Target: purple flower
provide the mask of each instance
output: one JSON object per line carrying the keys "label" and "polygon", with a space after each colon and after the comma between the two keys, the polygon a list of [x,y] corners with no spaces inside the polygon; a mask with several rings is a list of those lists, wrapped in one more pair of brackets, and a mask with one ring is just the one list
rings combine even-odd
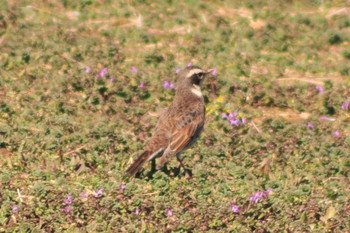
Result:
{"label": "purple flower", "polygon": [[192,67],[193,63],[192,65],[192,62],[189,62],[187,65],[187,67]]}
{"label": "purple flower", "polygon": [[67,205],[71,205],[73,202],[73,197],[70,193],[67,197],[66,201],[65,199],[65,204]]}
{"label": "purple flower", "polygon": [[181,72],[181,68],[176,68],[175,72],[177,73],[177,74]]}
{"label": "purple flower", "polygon": [[322,86],[318,86],[314,87],[320,92],[318,93],[322,93],[321,94],[325,92],[324,87]]}
{"label": "purple flower", "polygon": [[167,210],[167,215],[168,217],[172,217],[173,215],[173,211],[170,209]]}
{"label": "purple flower", "polygon": [[336,119],[332,118],[326,116],[322,116],[318,119],[323,120],[332,121],[336,121],[334,120]]}
{"label": "purple flower", "polygon": [[14,214],[18,214],[19,212],[19,206],[17,205],[13,205],[12,210],[12,211]]}
{"label": "purple flower", "polygon": [[342,109],[347,110],[350,108],[350,101],[345,101],[342,105]]}
{"label": "purple flower", "polygon": [[274,191],[270,188],[265,191],[260,191],[252,195],[251,195],[249,200],[254,203],[256,203],[265,198],[269,196],[269,195]]}
{"label": "purple flower", "polygon": [[144,89],[146,88],[146,84],[142,82],[139,86],[139,88]]}
{"label": "purple flower", "polygon": [[230,123],[232,125],[238,126],[246,124],[246,117],[241,117],[241,119],[238,115],[238,111],[233,111],[235,112],[230,112],[228,116],[226,113],[222,113],[222,118],[227,119]]}
{"label": "purple flower", "polygon": [[240,212],[240,210],[238,206],[234,204],[232,204],[231,207],[233,213],[235,213],[239,214]]}
{"label": "purple flower", "polygon": [[210,73],[214,76],[216,76],[218,74],[218,70],[216,68]]}
{"label": "purple flower", "polygon": [[109,72],[108,68],[104,67],[106,68],[103,68],[101,72],[95,77],[100,78],[102,78],[106,76],[106,74],[107,76]]}
{"label": "purple flower", "polygon": [[342,135],[341,134],[339,130],[336,130],[334,133],[334,137],[338,137]]}
{"label": "purple flower", "polygon": [[120,186],[120,189],[123,193],[126,187],[126,184],[122,183]]}
{"label": "purple flower", "polygon": [[135,209],[135,214],[138,215],[140,214],[140,209],[138,208]]}
{"label": "purple flower", "polygon": [[307,124],[307,128],[310,129],[314,129],[314,124],[313,126],[312,122],[308,122]]}
{"label": "purple flower", "polygon": [[87,198],[89,196],[84,192],[82,192],[81,195],[82,198]]}
{"label": "purple flower", "polygon": [[273,193],[273,189],[272,188],[268,188],[266,191],[267,195],[271,195]]}
{"label": "purple flower", "polygon": [[103,194],[104,190],[103,189],[99,189],[96,194],[96,197],[99,197]]}
{"label": "purple flower", "polygon": [[168,81],[164,81],[164,87],[167,89],[174,89],[175,88],[175,84],[172,82]]}
{"label": "purple flower", "polygon": [[111,76],[110,79],[111,82],[115,82],[116,78],[115,76]]}
{"label": "purple flower", "polygon": [[86,74],[87,73],[91,73],[92,72],[92,68],[90,66],[86,66],[85,69]]}
{"label": "purple flower", "polygon": [[131,70],[133,73],[138,73],[138,71],[137,67],[133,66],[132,65]]}
{"label": "purple flower", "polygon": [[238,116],[238,111],[237,110],[235,111],[232,113],[232,111],[229,115],[230,118],[234,118]]}
{"label": "purple flower", "polygon": [[240,120],[237,118],[233,119],[230,120],[231,125],[239,126],[240,124]]}
{"label": "purple flower", "polygon": [[70,207],[68,206],[64,208],[63,207],[62,212],[63,212],[67,214],[71,213],[72,211]]}
{"label": "purple flower", "polygon": [[254,203],[257,203],[258,202],[267,196],[268,195],[264,192],[266,191],[260,191],[256,193],[252,195],[251,195],[249,200]]}

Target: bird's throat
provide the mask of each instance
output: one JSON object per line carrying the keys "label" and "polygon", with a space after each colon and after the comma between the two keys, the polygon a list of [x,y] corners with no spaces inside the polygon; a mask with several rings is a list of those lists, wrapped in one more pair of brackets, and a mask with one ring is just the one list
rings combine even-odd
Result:
{"label": "bird's throat", "polygon": [[192,89],[191,87],[191,92],[197,96],[200,97],[202,97],[202,94],[200,86],[193,84]]}

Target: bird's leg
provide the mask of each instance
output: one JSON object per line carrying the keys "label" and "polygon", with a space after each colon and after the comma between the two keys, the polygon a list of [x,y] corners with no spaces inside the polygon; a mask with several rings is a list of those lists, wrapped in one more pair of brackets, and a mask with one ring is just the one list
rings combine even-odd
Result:
{"label": "bird's leg", "polygon": [[190,170],[188,168],[187,170],[183,162],[182,161],[181,156],[180,158],[180,154],[177,154],[176,156],[178,161],[180,165],[180,168],[181,166],[184,170],[186,179],[187,178],[192,178],[192,174]]}
{"label": "bird's leg", "polygon": [[151,162],[151,171],[153,174],[156,170],[156,163],[155,159],[152,159]]}

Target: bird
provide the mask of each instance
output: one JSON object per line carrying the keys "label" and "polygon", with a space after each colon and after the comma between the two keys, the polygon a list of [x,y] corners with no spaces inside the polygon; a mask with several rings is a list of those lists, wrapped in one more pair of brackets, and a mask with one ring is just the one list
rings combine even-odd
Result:
{"label": "bird", "polygon": [[146,162],[156,158],[160,158],[156,167],[159,171],[172,157],[176,157],[179,162],[181,167],[186,171],[185,167],[180,157],[181,153],[190,147],[196,142],[203,130],[205,122],[205,104],[201,89],[205,77],[213,71],[212,69],[208,70],[203,70],[202,68],[193,65],[184,69],[179,73],[175,86],[175,96],[170,106],[166,108],[161,112],[155,129],[145,148],[138,158],[125,172],[131,177],[136,175]]}

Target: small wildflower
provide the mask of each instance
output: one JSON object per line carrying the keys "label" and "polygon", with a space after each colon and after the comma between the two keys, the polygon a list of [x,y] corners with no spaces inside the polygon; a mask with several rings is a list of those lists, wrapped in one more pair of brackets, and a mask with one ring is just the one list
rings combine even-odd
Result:
{"label": "small wildflower", "polygon": [[131,70],[133,73],[138,73],[138,71],[137,67],[133,66],[132,65]]}
{"label": "small wildflower", "polygon": [[187,65],[187,67],[192,67],[193,63],[192,65],[192,62],[189,62]]}
{"label": "small wildflower", "polygon": [[326,116],[322,116],[318,119],[323,120],[332,121],[336,121],[334,120],[336,119],[332,118]]}
{"label": "small wildflower", "polygon": [[273,193],[273,189],[272,188],[268,188],[266,191],[267,195],[271,195]]}
{"label": "small wildflower", "polygon": [[168,81],[164,81],[164,87],[167,89],[174,89],[175,88],[175,84],[172,82]]}
{"label": "small wildflower", "polygon": [[240,120],[237,118],[230,120],[231,125],[239,126],[240,124]]}
{"label": "small wildflower", "polygon": [[71,205],[73,202],[73,197],[70,193],[67,197],[66,201],[65,199],[65,204],[67,205]]}
{"label": "small wildflower", "polygon": [[138,215],[140,214],[140,209],[138,208],[135,209],[135,214]]}
{"label": "small wildflower", "polygon": [[313,126],[312,122],[308,122],[307,124],[307,128],[310,129],[314,129],[314,124]]}
{"label": "small wildflower", "polygon": [[84,192],[82,192],[81,195],[82,198],[87,198],[89,196]]}
{"label": "small wildflower", "polygon": [[126,184],[122,183],[120,186],[120,189],[123,193],[126,187]]}
{"label": "small wildflower", "polygon": [[240,210],[238,206],[234,204],[232,204],[231,207],[233,213],[235,213],[239,214],[240,212]]}
{"label": "small wildflower", "polygon": [[19,206],[17,205],[13,205],[12,210],[12,211],[14,214],[18,214],[19,212]]}
{"label": "small wildflower", "polygon": [[264,191],[260,191],[250,196],[250,201],[254,203],[257,203],[258,202],[267,196],[265,192]]}
{"label": "small wildflower", "polygon": [[210,73],[214,76],[216,76],[218,74],[218,70],[216,68]]}
{"label": "small wildflower", "polygon": [[67,214],[71,213],[72,211],[70,207],[68,206],[64,208],[63,207],[62,212],[63,212]]}
{"label": "small wildflower", "polygon": [[86,66],[85,69],[86,74],[87,73],[91,73],[92,72],[92,68],[90,66]]}
{"label": "small wildflower", "polygon": [[341,134],[339,130],[336,130],[334,133],[334,137],[338,137],[342,135]]}
{"label": "small wildflower", "polygon": [[144,89],[146,88],[146,85],[143,81],[139,86],[139,88]]}
{"label": "small wildflower", "polygon": [[96,197],[99,197],[103,194],[104,190],[103,189],[99,189],[96,194]]}
{"label": "small wildflower", "polygon": [[168,217],[172,217],[173,215],[173,211],[170,209],[167,210],[167,215]]}
{"label": "small wildflower", "polygon": [[342,105],[342,109],[346,110],[350,109],[350,101],[345,101]]}
{"label": "small wildflower", "polygon": [[260,191],[252,195],[251,195],[249,200],[254,203],[256,203],[265,198],[269,196],[269,195],[274,191],[270,188],[265,191]]}
{"label": "small wildflower", "polygon": [[226,113],[222,113],[222,117],[223,119],[227,119],[230,123],[232,125],[238,126],[246,124],[247,120],[246,117],[243,117],[242,114],[238,114],[238,111],[233,111],[235,112],[230,112],[228,116]]}
{"label": "small wildflower", "polygon": [[181,72],[181,69],[180,68],[176,68],[175,72],[177,73],[177,74]]}
{"label": "small wildflower", "polygon": [[104,67],[106,68],[103,68],[101,72],[97,75],[97,78],[102,78],[106,76],[106,74],[107,76],[109,72],[108,68]]}
{"label": "small wildflower", "polygon": [[116,78],[115,76],[111,76],[110,79],[111,82],[115,82]]}
{"label": "small wildflower", "polygon": [[316,90],[320,91],[319,92],[320,94],[321,92],[321,94],[325,92],[324,87],[322,86],[316,86],[316,88],[315,86]]}

